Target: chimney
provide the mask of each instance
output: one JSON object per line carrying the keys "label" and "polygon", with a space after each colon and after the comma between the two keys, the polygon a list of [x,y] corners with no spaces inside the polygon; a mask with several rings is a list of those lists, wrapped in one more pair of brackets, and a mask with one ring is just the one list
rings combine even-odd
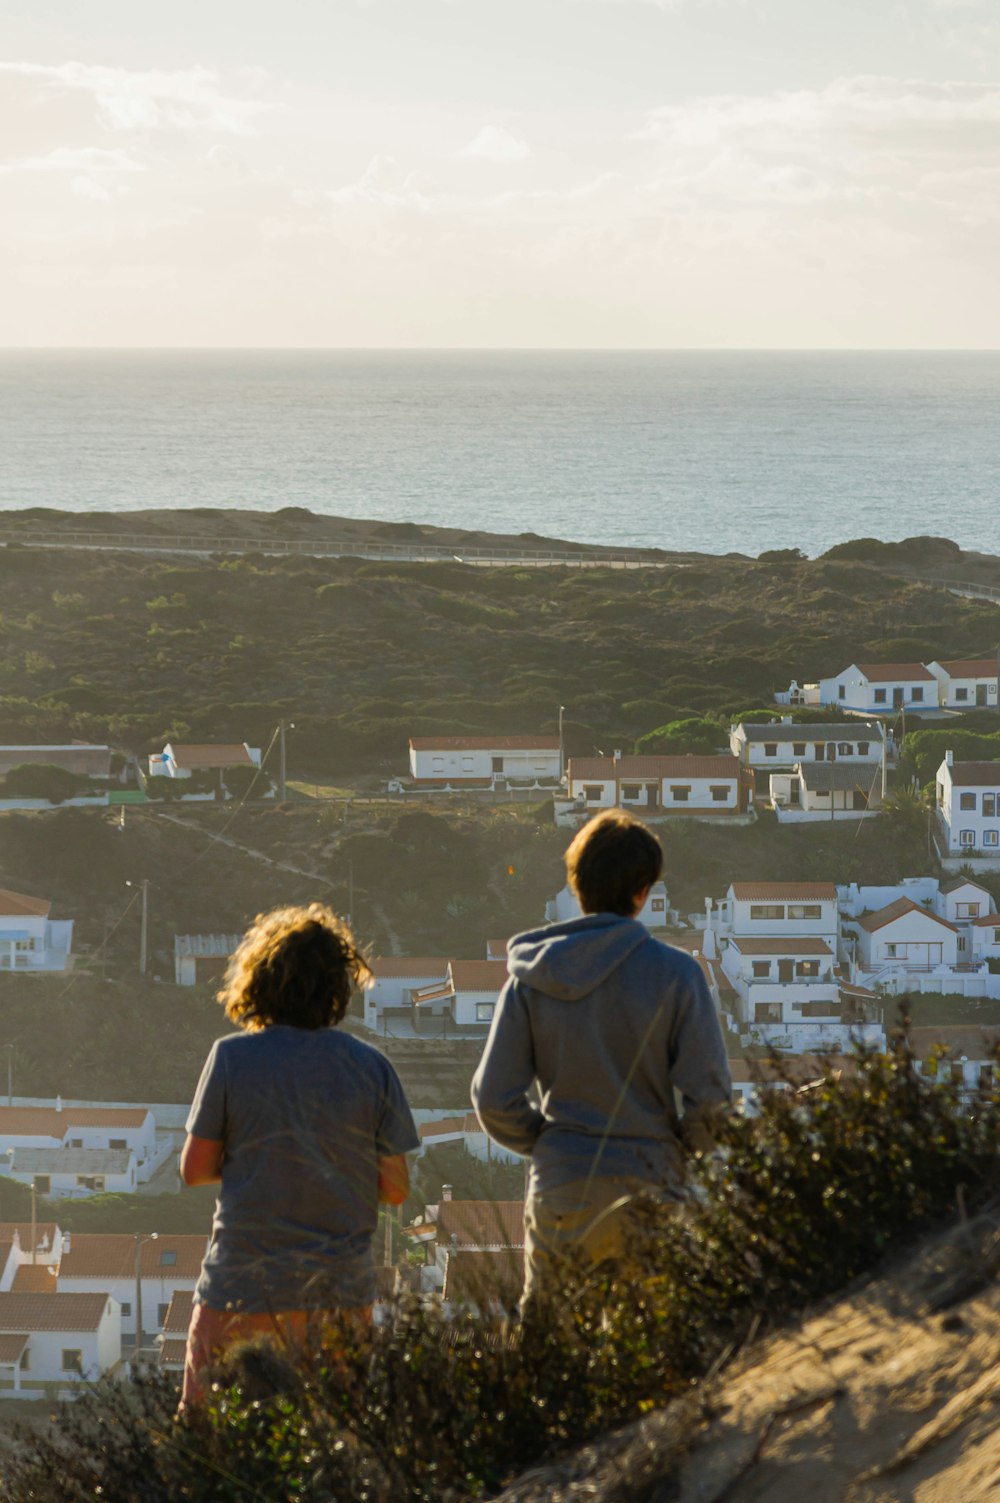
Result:
{"label": "chimney", "polygon": [[452,1185],[442,1185],[441,1196],[442,1202],[448,1202],[452,1201],[453,1194]]}
{"label": "chimney", "polygon": [[954,755],[952,750],[946,750],[945,755],[945,762],[947,766],[952,767],[954,764]]}
{"label": "chimney", "polygon": [[713,900],[710,896],[705,898],[706,915],[706,922],[702,950],[706,959],[717,959],[718,951],[713,924]]}
{"label": "chimney", "polygon": [[61,1256],[67,1255],[71,1252],[72,1242],[71,1233],[67,1231],[63,1233],[62,1241]]}
{"label": "chimney", "polygon": [[57,1113],[62,1113],[63,1107],[61,1095],[57,1095],[55,1109]]}
{"label": "chimney", "polygon": [[613,755],[613,759],[616,764],[620,763],[622,759],[622,754],[621,749],[615,748]]}

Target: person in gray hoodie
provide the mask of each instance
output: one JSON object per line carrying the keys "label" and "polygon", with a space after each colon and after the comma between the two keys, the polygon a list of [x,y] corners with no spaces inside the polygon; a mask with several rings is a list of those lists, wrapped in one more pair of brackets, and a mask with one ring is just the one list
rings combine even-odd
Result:
{"label": "person in gray hoodie", "polygon": [[660,844],[646,826],[621,810],[608,810],[592,820],[577,834],[566,854],[567,877],[583,916],[515,936],[508,944],[509,977],[499,997],[484,1054],[472,1082],[472,1100],[483,1127],[496,1142],[531,1159],[525,1214],[525,1300],[531,1295],[547,1265],[572,1248],[595,1264],[624,1255],[631,1202],[641,1192],[676,1199],[684,1182],[686,1149],[710,1146],[712,1120],[731,1100],[731,1080],[719,1021],[699,965],[688,954],[653,938],[637,917],[663,865]]}

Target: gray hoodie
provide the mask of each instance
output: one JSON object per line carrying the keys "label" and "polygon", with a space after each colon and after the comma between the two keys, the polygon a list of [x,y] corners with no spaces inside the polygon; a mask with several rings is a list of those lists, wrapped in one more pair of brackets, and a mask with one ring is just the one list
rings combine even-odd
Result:
{"label": "gray hoodie", "polygon": [[[528,932],[511,939],[508,948],[509,979],[500,994],[485,1051],[472,1083],[472,1099],[483,1127],[498,1143],[531,1158],[533,1193],[577,1179],[630,1177],[667,1187],[683,1181],[681,1139],[700,1119],[731,1100],[731,1081],[719,1022],[700,967],[688,954],[655,940],[638,920],[602,912]],[[674,1090],[683,1100],[683,1120],[678,1119]]]}

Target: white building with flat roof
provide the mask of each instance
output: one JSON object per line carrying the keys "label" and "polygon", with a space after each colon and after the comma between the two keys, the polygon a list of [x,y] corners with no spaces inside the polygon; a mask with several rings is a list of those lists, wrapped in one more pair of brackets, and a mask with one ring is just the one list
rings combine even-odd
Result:
{"label": "white building with flat roof", "polygon": [[425,736],[409,738],[409,756],[411,776],[417,784],[432,787],[487,787],[506,784],[556,783],[562,777],[561,744],[558,736],[536,734],[523,736]]}

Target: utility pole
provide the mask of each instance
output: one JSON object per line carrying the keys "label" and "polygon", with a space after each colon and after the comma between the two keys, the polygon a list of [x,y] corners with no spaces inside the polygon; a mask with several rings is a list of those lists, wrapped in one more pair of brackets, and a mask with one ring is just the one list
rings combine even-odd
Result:
{"label": "utility pole", "polygon": [[14,1046],[11,1042],[6,1045],[7,1053],[7,1074],[8,1096],[8,1106],[13,1107],[12,1080],[12,1062]]}
{"label": "utility pole", "polygon": [[145,976],[147,972],[148,950],[148,893],[149,883],[148,879],[143,879],[141,886],[141,921],[139,967],[140,975]]}
{"label": "utility pole", "polygon": [[881,757],[881,799],[884,804],[887,792],[887,733],[888,729],[886,723],[878,722],[880,729],[882,738]]}
{"label": "utility pole", "polygon": [[135,1317],[136,1324],[133,1354],[133,1378],[138,1371],[142,1334],[142,1289],[141,1250],[144,1243],[149,1240],[157,1240],[157,1233],[147,1235],[134,1233]]}
{"label": "utility pole", "polygon": [[287,723],[282,718],[279,722],[279,759],[278,798],[279,802],[284,802],[286,798],[286,735]]}
{"label": "utility pole", "polygon": [[384,1267],[392,1266],[392,1226],[394,1207],[390,1204],[386,1204],[384,1210]]}
{"label": "utility pole", "polygon": [[558,721],[559,731],[559,779],[561,785],[564,775],[564,747],[563,726],[564,706],[560,704]]}
{"label": "utility pole", "polygon": [[34,1175],[31,1181],[31,1238],[32,1252],[31,1261],[34,1266],[37,1262],[37,1232],[36,1195],[36,1185]]}

